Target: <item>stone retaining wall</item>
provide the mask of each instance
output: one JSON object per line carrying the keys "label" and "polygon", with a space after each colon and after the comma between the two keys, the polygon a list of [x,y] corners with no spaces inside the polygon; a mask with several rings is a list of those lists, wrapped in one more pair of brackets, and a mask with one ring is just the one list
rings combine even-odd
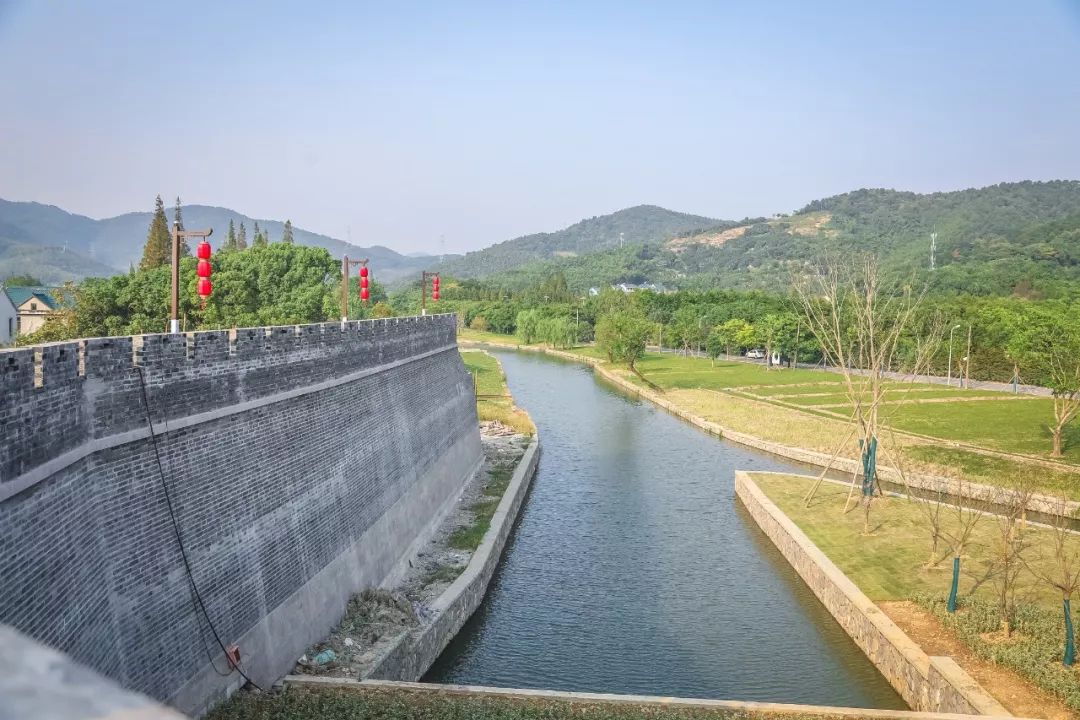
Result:
{"label": "stone retaining wall", "polygon": [[735,493],[759,526],[776,546],[826,608],[909,705],[917,711],[1007,716],[1009,712],[982,688],[950,658],[929,656],[871,601],[759,488],[748,473],[737,471],[735,481]]}

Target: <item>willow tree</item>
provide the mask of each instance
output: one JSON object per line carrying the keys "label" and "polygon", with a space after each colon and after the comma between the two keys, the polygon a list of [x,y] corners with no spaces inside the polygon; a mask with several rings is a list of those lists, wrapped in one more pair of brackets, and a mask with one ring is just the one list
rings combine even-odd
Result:
{"label": "willow tree", "polygon": [[[877,460],[880,447],[883,405],[891,382],[885,375],[893,369],[915,376],[925,371],[940,339],[940,330],[936,327],[925,337],[909,337],[926,290],[915,291],[911,282],[902,283],[884,277],[873,257],[867,256],[847,261],[825,261],[818,271],[795,281],[796,293],[809,329],[821,347],[824,358],[842,377],[846,397],[851,408],[851,430],[833,457],[854,449],[859,459],[859,470],[853,474],[852,490],[844,511],[850,510],[850,497],[859,489],[864,513],[864,533],[869,534],[870,511],[874,496],[881,493],[877,480]],[[811,489],[806,498],[808,505],[819,483]]]}

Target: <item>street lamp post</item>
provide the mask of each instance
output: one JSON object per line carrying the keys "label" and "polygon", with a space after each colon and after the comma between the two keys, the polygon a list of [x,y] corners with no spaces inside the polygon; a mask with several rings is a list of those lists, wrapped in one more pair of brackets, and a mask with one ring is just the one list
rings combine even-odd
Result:
{"label": "street lamp post", "polygon": [[178,334],[180,331],[178,310],[179,306],[179,276],[180,244],[181,238],[207,238],[212,235],[213,229],[193,231],[181,230],[178,221],[174,221],[171,234],[172,238],[171,300],[170,329],[170,334]]}
{"label": "street lamp post", "polygon": [[[357,260],[351,260],[345,255],[342,262],[342,284],[341,321],[343,325],[348,321],[349,269],[353,266],[358,265],[366,269],[369,259]],[[367,300],[362,296],[366,295],[365,288],[361,287],[361,293],[362,299]]]}
{"label": "street lamp post", "polygon": [[431,279],[432,283],[432,301],[438,301],[440,297],[439,286],[439,272],[422,271],[421,286],[421,315],[426,315],[426,308],[427,286],[428,280]]}
{"label": "street lamp post", "polygon": [[960,324],[956,324],[951,328],[949,338],[949,351],[948,358],[947,381],[947,386],[951,386],[952,353],[953,347],[953,337],[954,331],[960,327]]}

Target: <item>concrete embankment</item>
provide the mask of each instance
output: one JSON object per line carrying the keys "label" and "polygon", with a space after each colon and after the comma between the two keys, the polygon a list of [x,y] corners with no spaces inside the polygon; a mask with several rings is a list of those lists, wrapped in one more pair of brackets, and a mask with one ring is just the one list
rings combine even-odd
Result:
{"label": "concrete embankment", "polygon": [[870,600],[754,483],[750,474],[741,471],[736,473],[735,484],[736,495],[756,522],[838,622],[911,707],[927,712],[1006,716],[1009,712],[949,657],[930,657]]}

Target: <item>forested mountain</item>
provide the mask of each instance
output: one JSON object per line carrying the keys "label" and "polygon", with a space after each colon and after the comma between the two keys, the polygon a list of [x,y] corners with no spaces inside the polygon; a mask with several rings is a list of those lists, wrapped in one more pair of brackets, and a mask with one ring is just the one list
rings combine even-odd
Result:
{"label": "forested mountain", "polygon": [[715,219],[671,211],[653,205],[642,205],[621,210],[611,214],[589,218],[556,232],[533,234],[502,242],[481,250],[468,253],[464,257],[450,259],[443,263],[440,269],[449,275],[460,277],[479,277],[512,270],[531,263],[561,257],[576,257],[611,249],[650,242],[659,243],[681,234],[718,226],[722,222]]}
{"label": "forested mountain", "polygon": [[[152,215],[151,211],[131,213],[100,220],[69,213],[56,207],[37,203],[0,200],[0,278],[23,273],[35,275],[46,283],[56,283],[91,276],[103,276],[125,271],[140,258]],[[388,281],[430,265],[433,260],[428,256],[408,257],[382,246],[360,247],[323,235],[293,227],[295,243],[326,248],[336,259],[345,254],[355,258],[369,257],[381,280]],[[189,229],[214,228],[212,243],[217,248],[224,241],[230,220],[237,228],[243,223],[251,239],[256,221],[261,229],[268,231],[270,242],[280,241],[284,230],[283,221],[255,219],[226,208],[186,204],[182,209],[184,225]],[[167,216],[172,221],[173,209],[167,204]]]}
{"label": "forested mountain", "polygon": [[[922,271],[934,290],[985,295],[1013,294],[1031,297],[1075,295],[1080,287],[1080,181],[1010,183],[963,191],[923,194],[885,190],[860,190],[812,202],[793,215],[718,227],[659,243],[652,242],[577,258],[563,258],[523,266],[491,278],[494,282],[512,287],[531,285],[559,269],[578,293],[589,286],[623,282],[658,282],[668,287],[702,289],[717,287],[785,290],[792,277],[831,253],[839,256],[861,251],[877,253],[885,268],[900,272]],[[930,272],[931,233],[936,233],[935,271]]]}

